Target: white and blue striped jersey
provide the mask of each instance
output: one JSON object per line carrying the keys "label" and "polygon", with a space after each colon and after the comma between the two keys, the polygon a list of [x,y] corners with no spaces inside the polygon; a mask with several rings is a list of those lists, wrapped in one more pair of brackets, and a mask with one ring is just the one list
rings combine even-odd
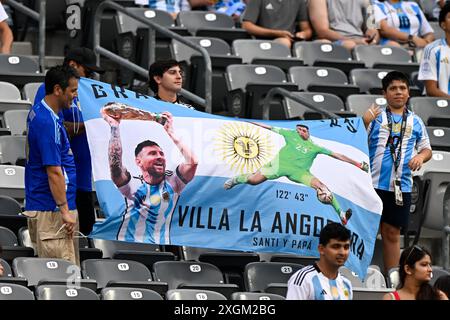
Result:
{"label": "white and blue striped jersey", "polygon": [[[374,14],[376,23],[379,24],[381,21],[386,20],[388,25],[398,29],[402,32],[412,35],[419,36],[423,36],[429,33],[433,33],[433,30],[419,6],[416,2],[410,1],[402,1],[392,4],[387,1],[383,2],[376,1],[374,7]],[[383,44],[389,40],[383,38],[380,43]]]}
{"label": "white and blue striped jersey", "polygon": [[119,188],[120,192],[124,195],[126,203],[126,208],[118,235],[117,240],[132,242],[138,242],[154,244],[170,244],[170,226],[172,215],[181,192],[184,188],[185,184],[179,174],[177,168],[176,173],[170,172],[166,172],[166,177],[160,184],[154,185],[149,184],[139,178],[131,178],[129,183]]}
{"label": "white and blue striped jersey", "polygon": [[[394,191],[395,169],[390,149],[387,143],[390,133],[386,110],[383,111],[377,118],[369,124],[368,131],[368,139],[370,162],[372,174],[372,180],[374,188],[387,191]],[[408,110],[406,121],[406,127],[401,148],[401,158],[397,172],[398,176],[401,180],[401,188],[403,192],[411,192],[412,188],[412,172],[408,165],[409,162],[416,154],[424,149],[431,149],[427,132],[423,121],[415,114]],[[402,115],[392,114],[392,129],[394,137],[399,137],[401,132]],[[396,149],[396,156],[398,151]]]}
{"label": "white and blue striped jersey", "polygon": [[447,43],[445,38],[442,38],[431,43],[426,46],[423,54],[418,77],[419,80],[433,80],[438,82],[438,88],[446,94],[450,94],[450,47]]}
{"label": "white and blue striped jersey", "polygon": [[330,279],[324,276],[317,265],[313,265],[307,266],[299,270],[291,276],[288,282],[288,289],[286,297],[287,300],[350,300],[353,298],[351,282],[339,273],[336,279]]}
{"label": "white and blue striped jersey", "polygon": [[187,11],[191,10],[190,4],[189,4],[188,0],[149,0],[148,4],[149,8],[154,9],[156,9],[164,11],[171,13],[178,13],[181,11]]}

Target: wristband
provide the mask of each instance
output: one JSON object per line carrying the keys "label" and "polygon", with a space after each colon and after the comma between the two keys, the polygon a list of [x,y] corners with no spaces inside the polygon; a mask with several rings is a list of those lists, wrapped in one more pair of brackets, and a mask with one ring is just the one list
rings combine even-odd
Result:
{"label": "wristband", "polygon": [[57,204],[57,207],[60,207],[65,205],[66,203],[67,205],[67,201],[64,202],[60,204]]}

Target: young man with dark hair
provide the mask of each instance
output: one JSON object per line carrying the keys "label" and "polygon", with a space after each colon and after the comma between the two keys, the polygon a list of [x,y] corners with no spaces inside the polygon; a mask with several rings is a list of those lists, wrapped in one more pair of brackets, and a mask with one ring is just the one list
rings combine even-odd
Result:
{"label": "young man with dark hair", "polygon": [[450,2],[447,2],[439,14],[439,25],[445,32],[445,37],[437,40],[429,44],[425,48],[420,67],[418,80],[424,80],[427,95],[435,97],[450,98]]}
{"label": "young man with dark hair", "polygon": [[179,63],[175,60],[161,60],[153,63],[149,68],[149,88],[153,91],[155,99],[184,106],[189,108],[194,109],[192,106],[182,101],[179,96],[179,92],[181,91],[183,82],[183,71],[181,68]]}
{"label": "young man with dark hair", "polygon": [[419,117],[407,109],[407,102],[409,98],[409,80],[402,72],[392,71],[383,78],[382,85],[387,105],[383,111],[379,106],[373,105],[364,113],[363,120],[368,132],[368,141],[373,185],[383,203],[383,209],[380,228],[383,244],[383,255],[385,272],[399,264],[400,252],[400,231],[408,225],[411,201],[412,179],[412,172],[420,169],[423,164],[431,158],[432,154],[431,148],[425,125]]}
{"label": "young man with dark hair", "polygon": [[[80,232],[87,236],[90,233],[95,222],[95,213],[94,202],[92,194],[92,172],[90,152],[82,114],[78,99],[75,99],[69,109],[65,109],[58,115],[63,119],[63,123],[68,135],[75,162],[77,174],[77,182],[76,203],[79,216],[80,228]],[[91,49],[83,47],[79,47],[69,50],[62,65],[71,67],[82,77],[91,78],[96,73],[104,74],[104,70],[96,65],[96,58],[94,53]],[[43,84],[38,90],[34,103],[38,103],[43,99],[46,86]]]}
{"label": "young man with dark hair", "polygon": [[62,118],[58,116],[64,109],[69,109],[73,101],[77,97],[78,81],[79,77],[75,70],[67,66],[58,66],[50,69],[45,75],[46,96],[39,103],[35,104],[29,113],[27,121],[27,160],[25,170],[25,214],[28,218],[28,226],[32,242],[36,244],[37,252],[39,257],[66,259],[79,265],[78,242],[73,239],[73,232],[78,230],[78,215],[75,202],[76,184],[76,169],[66,130],[63,128]]}
{"label": "young man with dark hair", "polygon": [[300,124],[297,125],[295,130],[291,130],[273,127],[260,123],[252,123],[261,127],[275,132],[281,135],[285,140],[286,144],[274,158],[268,163],[255,172],[250,174],[242,174],[229,179],[225,182],[224,187],[226,190],[230,189],[239,184],[247,184],[256,185],[268,180],[273,180],[285,176],[290,180],[314,188],[317,192],[317,197],[320,202],[331,205],[339,216],[341,223],[346,225],[352,214],[352,210],[350,208],[345,211],[341,210],[340,205],[336,198],[326,185],[313,175],[310,171],[314,161],[319,154],[323,154],[354,165],[364,171],[368,172],[368,164],[364,162],[358,162],[343,155],[327,149],[316,144],[311,140],[308,126]]}
{"label": "young man with dark hair", "polygon": [[291,276],[288,282],[288,289],[286,297],[287,300],[352,300],[352,289],[351,282],[339,273],[339,268],[344,265],[349,256],[350,248],[350,231],[340,224],[336,223],[329,223],[322,229],[320,233],[318,250],[320,255],[320,260],[313,265],[307,266],[299,270]]}

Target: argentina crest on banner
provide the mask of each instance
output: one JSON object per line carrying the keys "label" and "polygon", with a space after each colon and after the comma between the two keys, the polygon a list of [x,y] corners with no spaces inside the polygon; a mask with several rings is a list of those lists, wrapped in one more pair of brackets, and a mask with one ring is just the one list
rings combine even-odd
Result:
{"label": "argentina crest on banner", "polygon": [[342,222],[352,233],[349,259],[345,265],[363,278],[371,262],[383,204],[373,189],[368,165],[369,161],[366,130],[361,118],[305,121],[269,121],[229,118],[196,111],[94,80],[81,78],[78,89],[91,155],[95,188],[105,220],[96,223],[90,237],[102,239],[246,251],[290,253],[306,256],[318,256],[319,232],[328,221]]}

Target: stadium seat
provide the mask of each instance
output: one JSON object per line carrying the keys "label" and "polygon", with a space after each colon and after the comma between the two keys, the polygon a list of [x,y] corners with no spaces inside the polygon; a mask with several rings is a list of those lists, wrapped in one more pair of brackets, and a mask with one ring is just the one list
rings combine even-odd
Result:
{"label": "stadium seat", "polygon": [[399,274],[399,267],[394,267],[388,270],[387,278],[388,282],[387,284],[389,288],[394,288],[394,290],[398,286],[400,281]]}
{"label": "stadium seat", "polygon": [[12,135],[26,135],[27,125],[27,118],[29,111],[27,110],[7,110],[6,112],[5,110],[3,117],[5,125],[10,131]]}
{"label": "stadium seat", "polygon": [[348,96],[346,101],[347,109],[354,113],[358,116],[363,116],[369,107],[374,103],[378,105],[382,108],[386,107],[387,103],[386,99],[381,95],[359,94],[361,95],[352,95]]}
{"label": "stadium seat", "polygon": [[434,21],[429,21],[430,25],[433,29],[434,31],[435,39],[440,39],[445,38],[445,31],[440,27],[439,23]]}
{"label": "stadium seat", "polygon": [[233,293],[231,301],[232,300],[285,300],[285,297],[284,297],[280,295],[267,293],[253,292],[235,292],[237,293]]}
{"label": "stadium seat", "polygon": [[386,281],[384,276],[379,269],[373,268],[372,266],[368,266],[367,273],[363,281],[363,283],[365,288],[374,289],[385,289],[387,288]]}
{"label": "stadium seat", "polygon": [[104,300],[163,300],[162,296],[157,292],[152,290],[141,288],[114,287],[108,287],[101,290],[101,299]]}
{"label": "stadium seat", "polygon": [[0,54],[0,64],[2,67],[0,70],[0,81],[6,81],[12,83],[17,86],[21,87],[27,83],[32,82],[43,82],[45,75],[42,73],[40,73],[39,66],[36,60],[29,56],[13,55],[4,54]]}
{"label": "stadium seat", "polygon": [[32,291],[25,287],[24,286],[10,283],[4,283],[0,282],[0,300],[34,300],[34,296]]}
{"label": "stadium seat", "polygon": [[0,165],[0,194],[8,196],[16,199],[19,203],[23,203],[25,196],[24,174],[25,168],[23,167],[12,165]]}
{"label": "stadium seat", "polygon": [[176,259],[175,255],[171,252],[142,251],[128,250],[117,250],[113,255],[112,259],[123,260],[130,260],[139,262],[143,264],[151,271],[153,271],[153,266],[155,262],[162,261],[175,261]]}
{"label": "stadium seat", "polygon": [[103,258],[112,258],[116,252],[122,250],[126,251],[147,252],[160,252],[161,250],[159,245],[148,244],[127,242],[121,241],[108,240],[98,239],[93,239],[93,246],[103,251]]}
{"label": "stadium seat", "polygon": [[431,145],[433,150],[438,150],[450,152],[450,128],[442,127],[433,127],[429,126],[428,125],[427,130]]}
{"label": "stadium seat", "polygon": [[23,99],[26,100],[31,101],[29,102],[33,103],[37,92],[39,88],[42,84],[41,82],[34,82],[32,83],[28,83],[24,85],[23,90]]}
{"label": "stadium seat", "polygon": [[36,299],[39,300],[99,300],[98,295],[92,290],[88,288],[83,287],[75,288],[68,287],[64,285],[39,285],[36,289]]}
{"label": "stadium seat", "polygon": [[[322,110],[330,112],[340,116],[354,116],[356,115],[345,110],[345,106],[342,100],[338,96],[329,93],[311,92],[293,92],[294,95],[305,100],[311,104]],[[320,113],[309,108],[302,104],[290,99],[285,98],[285,111],[287,119],[301,119],[310,120],[328,118]]]}
{"label": "stadium seat", "polygon": [[356,59],[358,61],[364,62],[367,68],[382,69],[391,69],[403,72],[409,76],[415,71],[419,71],[419,63],[415,63],[411,62],[411,57],[408,51],[401,47],[382,46],[380,45],[375,46],[359,45],[354,48],[353,52]]}
{"label": "stadium seat", "polygon": [[232,293],[238,291],[238,286],[234,284],[224,284],[224,280],[222,272],[215,266],[211,264],[202,262],[178,261],[163,261],[154,263],[154,270],[156,279],[159,281],[168,282],[169,290],[174,289],[194,289],[209,290],[219,292],[223,294],[227,297],[230,297]]}
{"label": "stadium seat", "polygon": [[131,287],[151,289],[160,293],[165,293],[167,290],[167,285],[164,283],[159,283],[152,281],[152,276],[149,270],[140,262],[128,260],[102,259],[91,259],[81,262],[84,279],[95,279],[97,282],[97,288],[102,289],[106,287]]}
{"label": "stadium seat", "polygon": [[[227,66],[233,64],[238,64],[242,63],[242,59],[231,54],[231,48],[224,40],[217,38],[195,37],[185,37],[185,39],[197,44],[207,50],[210,56],[212,67],[212,101],[213,113],[225,110],[224,100],[226,93],[226,83],[224,78],[224,74]],[[199,96],[205,97],[205,67],[203,59],[199,52],[173,39],[171,46],[172,55],[178,62],[186,61],[186,68],[185,77],[186,81],[182,81],[190,91]]]}
{"label": "stadium seat", "polygon": [[235,55],[242,58],[242,62],[248,64],[274,65],[282,69],[286,72],[288,71],[290,67],[299,66],[303,66],[303,60],[296,58],[292,58],[289,48],[282,44],[273,40],[238,39],[238,40],[233,41],[232,48]]}
{"label": "stadium seat", "polygon": [[430,280],[430,284],[433,286],[437,279],[438,279],[442,276],[450,276],[450,272],[442,268],[441,266],[433,265],[432,268],[432,279]]}
{"label": "stadium seat", "polygon": [[339,272],[352,283],[352,287],[357,288],[361,288],[365,287],[364,283],[362,281],[358,276],[358,275],[346,267],[344,266],[343,266],[339,268]]}
{"label": "stadium seat", "polygon": [[17,237],[12,231],[5,227],[1,226],[0,227],[0,245],[3,247],[7,246],[10,247],[14,247],[19,245]]}
{"label": "stadium seat", "polygon": [[382,80],[390,70],[363,69],[355,69],[350,72],[350,82],[359,87],[361,92],[370,93],[376,95],[382,94]]}
{"label": "stadium seat", "polygon": [[0,164],[8,164],[15,165],[18,160],[26,158],[25,150],[26,140],[26,136],[0,136]]}
{"label": "stadium seat", "polygon": [[52,281],[64,283],[81,282],[81,273],[79,267],[69,261],[61,259],[48,258],[18,257],[13,260],[12,267],[15,275],[18,277],[24,278],[28,280],[28,286],[35,286],[43,284],[50,284]]}
{"label": "stadium seat", "polygon": [[303,41],[305,42],[295,42],[293,48],[294,56],[302,60],[306,65],[311,66],[334,68],[339,69],[348,75],[351,70],[357,68],[363,68],[365,67],[364,63],[353,60],[349,51],[345,48],[343,46],[331,43],[326,43]]}
{"label": "stadium seat", "polygon": [[427,126],[437,126],[450,127],[450,109],[449,105],[450,99],[447,99],[435,97],[412,97],[410,100],[411,110],[415,113],[422,119]]}
{"label": "stadium seat", "polygon": [[13,198],[5,195],[0,195],[0,215],[7,215],[16,216],[22,213],[22,209],[20,203]]}
{"label": "stadium seat", "polygon": [[[246,266],[244,274],[245,279],[246,291],[253,292],[270,292],[270,286],[278,286],[279,283],[286,284],[291,276],[298,270],[302,268],[302,265],[292,263],[272,262],[254,262],[256,263],[251,263]],[[280,295],[285,296],[285,293]]]}
{"label": "stadium seat", "polygon": [[13,277],[12,269],[11,268],[7,261],[1,258],[0,259],[0,264],[3,268],[3,275],[4,276],[0,277],[0,281],[1,283],[2,277]]}
{"label": "stadium seat", "polygon": [[317,257],[306,256],[302,256],[290,254],[273,254],[270,258],[270,262],[292,263],[305,266],[309,265],[313,265],[314,263],[318,262],[319,258]]}
{"label": "stadium seat", "polygon": [[443,205],[445,188],[450,182],[450,170],[436,170],[429,166],[429,163],[425,163],[424,167],[425,172],[422,178],[428,186],[428,189],[425,196],[424,215],[425,215],[422,226],[434,230],[442,231],[444,223],[443,220]]}
{"label": "stadium seat", "polygon": [[20,90],[13,84],[8,82],[0,81],[0,96],[2,100],[21,100]]}
{"label": "stadium seat", "polygon": [[177,16],[176,21],[178,26],[186,27],[192,35],[203,37],[216,37],[224,40],[231,44],[233,40],[249,38],[249,34],[243,29],[239,28],[235,28],[235,24],[232,18],[226,14],[213,12],[191,11],[181,11]]}
{"label": "stadium seat", "polygon": [[[264,65],[229,65],[226,69],[226,81],[228,91],[226,97],[228,111],[234,116],[244,117],[258,119],[262,119],[262,100],[270,89],[274,87],[279,87],[290,91],[294,91],[298,90],[297,85],[286,82],[286,74],[279,68],[274,66]],[[284,113],[281,99],[272,99],[270,119],[283,119]]]}
{"label": "stadium seat", "polygon": [[334,68],[314,67],[293,67],[289,69],[289,77],[292,82],[298,85],[298,89],[313,92],[330,93],[339,96],[344,102],[348,95],[360,93],[360,88],[354,85],[349,85],[347,77],[343,71]]}
{"label": "stadium seat", "polygon": [[218,292],[208,290],[194,289],[171,289],[166,294],[166,300],[227,300],[227,298],[222,294]]}
{"label": "stadium seat", "polygon": [[396,291],[393,289],[384,289],[378,288],[380,289],[364,288],[354,288],[352,289],[353,295],[353,300],[383,300],[384,295],[388,293]]}
{"label": "stadium seat", "polygon": [[15,55],[32,55],[33,53],[32,47],[32,43],[29,41],[13,41],[11,49],[11,53]]}

